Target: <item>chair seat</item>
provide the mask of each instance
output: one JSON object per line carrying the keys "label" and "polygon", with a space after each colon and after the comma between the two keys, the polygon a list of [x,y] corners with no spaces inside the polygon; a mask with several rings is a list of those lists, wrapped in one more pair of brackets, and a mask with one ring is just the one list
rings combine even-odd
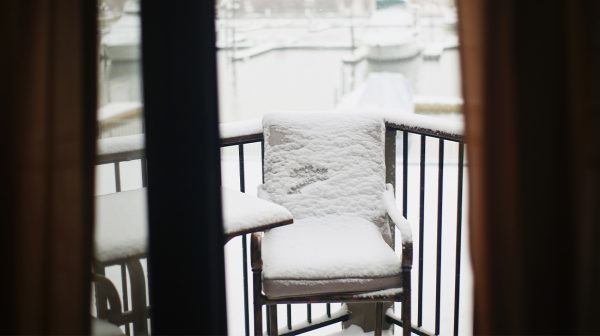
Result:
{"label": "chair seat", "polygon": [[126,258],[143,255],[147,253],[147,241],[146,188],[109,194],[97,197],[96,207],[95,256],[96,260],[104,263],[108,263]]}
{"label": "chair seat", "polygon": [[270,230],[265,233],[262,243],[263,278],[263,292],[270,298],[278,298],[337,293],[356,293],[401,287],[401,258],[384,240],[378,227],[374,224],[362,218],[345,216],[327,216],[298,219],[291,225]]}

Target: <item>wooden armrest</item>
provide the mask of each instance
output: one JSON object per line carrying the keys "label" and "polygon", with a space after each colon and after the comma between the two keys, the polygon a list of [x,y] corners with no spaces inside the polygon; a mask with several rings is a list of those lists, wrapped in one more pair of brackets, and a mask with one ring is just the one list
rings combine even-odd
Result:
{"label": "wooden armrest", "polygon": [[402,268],[405,269],[409,268],[408,269],[412,268],[413,256],[413,245],[412,241],[408,241],[410,242],[403,242],[402,245]]}
{"label": "wooden armrest", "polygon": [[262,233],[257,232],[251,235],[251,266],[253,271],[262,271],[262,260],[261,249],[262,237]]}
{"label": "wooden armrest", "polygon": [[397,208],[394,193],[394,187],[390,184],[386,184],[386,190],[384,191],[383,198],[387,213],[390,218],[394,223],[401,233],[402,245],[402,266],[411,268],[412,264],[412,230],[410,224]]}
{"label": "wooden armrest", "polygon": [[404,218],[396,206],[396,203],[394,195],[394,190],[392,184],[387,184],[383,195],[383,199],[386,209],[387,213],[396,226],[400,230],[402,242],[412,242],[412,231],[409,223],[406,218]]}

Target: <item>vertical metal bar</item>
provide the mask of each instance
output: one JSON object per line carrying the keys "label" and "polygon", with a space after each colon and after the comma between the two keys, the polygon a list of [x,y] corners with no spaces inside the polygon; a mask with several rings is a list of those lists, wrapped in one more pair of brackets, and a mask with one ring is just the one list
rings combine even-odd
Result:
{"label": "vertical metal bar", "polygon": [[454,336],[458,335],[459,327],[459,316],[460,294],[460,280],[461,258],[462,214],[463,184],[464,149],[464,143],[460,142],[459,145],[458,180],[457,210],[457,216],[456,247],[455,272],[455,287],[454,318]]}
{"label": "vertical metal bar", "polygon": [[242,144],[238,145],[238,157],[239,163],[240,189],[241,192],[245,192],[245,171],[244,150],[244,146],[245,145]]}
{"label": "vertical metal bar", "polygon": [[142,335],[148,335],[148,313],[146,297],[146,278],[139,259],[129,259],[126,263],[129,275],[131,292],[131,312],[133,319],[133,329],[135,336]]}
{"label": "vertical metal bar", "polygon": [[142,183],[143,187],[147,187],[148,182],[147,173],[147,161],[145,157],[143,157],[140,161],[141,167],[142,179]]}
{"label": "vertical metal bar", "polygon": [[439,335],[440,330],[441,286],[441,270],[442,248],[442,231],[443,213],[442,209],[443,201],[443,178],[444,156],[444,140],[439,138],[439,148],[438,171],[438,195],[437,218],[437,236],[436,259],[436,297],[435,320],[435,334]]}
{"label": "vertical metal bar", "polygon": [[376,305],[375,321],[375,325],[374,336],[380,336],[382,335],[383,319],[383,302],[377,302]]}
{"label": "vertical metal bar", "polygon": [[120,192],[121,190],[121,185],[120,168],[120,164],[119,162],[115,162],[114,165],[115,183],[116,188],[116,192]]}
{"label": "vertical metal bar", "polygon": [[270,311],[268,324],[270,325],[270,335],[278,335],[278,327],[277,320],[278,322],[277,309],[277,304],[272,304],[274,305],[269,305],[270,307]]}
{"label": "vertical metal bar", "polygon": [[312,309],[311,304],[307,304],[307,319],[308,323],[312,323]]}
{"label": "vertical metal bar", "polygon": [[331,305],[332,304],[328,303],[326,305],[326,311],[328,318],[331,318]]}
{"label": "vertical metal bar", "polygon": [[288,330],[291,330],[292,328],[292,319],[291,304],[287,304],[287,326]]}
{"label": "vertical metal bar", "polygon": [[261,143],[261,164],[262,180],[263,185],[264,183],[264,154],[265,150],[264,141],[263,139],[260,143]]}
{"label": "vertical metal bar", "polygon": [[[121,281],[122,285],[123,301],[123,311],[126,312],[129,310],[129,298],[127,280],[127,271],[125,262],[120,264],[121,272]],[[126,324],[125,325],[126,333],[127,335],[131,335],[130,328],[130,324],[128,323]]]}
{"label": "vertical metal bar", "polygon": [[[386,177],[385,181],[393,186],[395,191],[396,185],[396,149],[397,131],[394,129],[386,129],[385,134],[385,163]],[[390,235],[390,241],[392,248],[395,248],[395,227],[392,221],[388,220],[389,229]]]}
{"label": "vertical metal bar", "polygon": [[[267,331],[267,335],[272,335],[271,330],[271,322],[270,324],[271,318],[271,305],[265,305],[266,313],[266,319]],[[255,335],[253,336],[257,336],[259,335]]]}
{"label": "vertical metal bar", "polygon": [[[407,216],[408,202],[407,204],[408,195],[407,197],[408,191],[408,132],[403,130],[402,153],[402,164],[403,168],[402,185],[402,213],[405,218],[409,218]],[[395,304],[392,306],[395,307]]]}
{"label": "vertical metal bar", "polygon": [[424,256],[423,258],[424,250],[424,203],[425,181],[425,163],[426,143],[426,139],[425,135],[421,135],[420,165],[420,186],[419,209],[419,271],[418,294],[418,327],[422,327],[423,308],[422,310],[423,296],[423,264]]}
{"label": "vertical metal bar", "polygon": [[408,169],[408,132],[404,130],[403,135],[403,215],[406,219],[407,215],[407,192],[408,182],[407,184],[408,178],[407,179]]}
{"label": "vertical metal bar", "polygon": [[[249,301],[248,278],[248,263],[247,240],[247,235],[242,235],[243,268],[243,278],[244,300],[245,333],[247,336],[250,334],[249,315]],[[239,162],[240,190],[241,192],[245,192],[245,175],[244,152],[244,145],[241,143],[238,147]]]}

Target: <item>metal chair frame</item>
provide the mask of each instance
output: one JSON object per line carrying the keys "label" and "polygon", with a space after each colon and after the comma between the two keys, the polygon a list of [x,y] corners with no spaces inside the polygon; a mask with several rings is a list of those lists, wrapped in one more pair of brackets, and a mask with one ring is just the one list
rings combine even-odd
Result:
{"label": "metal chair frame", "polygon": [[[402,242],[402,254],[401,267],[402,271],[399,275],[402,285],[402,292],[395,294],[388,295],[373,293],[349,293],[321,294],[312,296],[279,298],[275,299],[269,298],[262,292],[262,262],[261,249],[262,233],[254,233],[251,237],[251,264],[253,275],[254,335],[263,335],[262,306],[267,306],[268,328],[270,335],[278,335],[279,331],[277,325],[277,304],[312,303],[371,303],[376,302],[376,311],[375,336],[381,336],[384,321],[398,325],[403,328],[403,336],[410,336],[412,328],[411,319],[411,274],[413,258],[413,245],[412,240]],[[395,185],[396,134],[394,130],[386,129],[385,138],[385,152],[386,182]],[[280,335],[296,335],[335,323],[349,320],[351,312],[348,313],[337,317],[331,317],[322,322],[313,324],[297,329],[287,330]],[[383,307],[385,302],[393,303],[402,302],[401,322],[390,316],[386,316]],[[393,226],[393,221],[388,217],[388,223]]]}

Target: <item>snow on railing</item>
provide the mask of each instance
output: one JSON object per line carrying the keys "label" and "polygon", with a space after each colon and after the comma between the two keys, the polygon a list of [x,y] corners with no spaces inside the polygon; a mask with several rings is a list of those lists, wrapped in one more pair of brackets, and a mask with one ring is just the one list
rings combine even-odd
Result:
{"label": "snow on railing", "polygon": [[143,134],[136,134],[132,135],[113,137],[99,139],[97,143],[97,164],[113,163],[121,161],[125,161],[139,159],[144,156],[145,138]]}
{"label": "snow on railing", "polygon": [[[418,114],[398,114],[393,111],[376,110],[366,112],[380,114],[385,121],[387,127],[393,129],[442,138],[449,140],[462,141],[464,137],[464,125],[462,121],[456,120],[449,120],[433,116]],[[253,119],[243,121],[224,123],[220,124],[221,145],[230,145],[258,141],[262,139],[262,123],[261,119]]]}

